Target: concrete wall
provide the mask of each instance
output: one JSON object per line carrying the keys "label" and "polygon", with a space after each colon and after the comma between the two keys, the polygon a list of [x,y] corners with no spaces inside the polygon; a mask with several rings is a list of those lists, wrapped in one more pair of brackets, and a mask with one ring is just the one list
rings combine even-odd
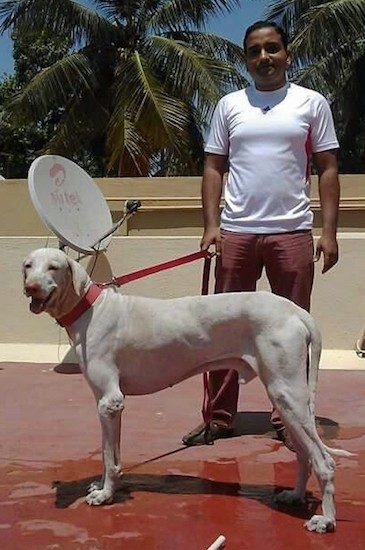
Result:
{"label": "concrete wall", "polygon": [[[96,180],[106,198],[115,219],[120,219],[125,199],[136,198],[142,200],[142,209],[122,227],[118,236],[113,238],[106,254],[101,254],[93,271],[94,280],[110,280],[112,274],[119,275],[187,254],[198,250],[202,227],[200,200],[200,178],[138,178],[134,179],[106,179]],[[26,180],[6,180],[0,182],[0,249],[1,259],[0,282],[0,348],[13,345],[23,346],[23,357],[33,345],[45,350],[47,346],[69,349],[66,334],[46,315],[34,316],[29,313],[27,299],[22,295],[21,264],[24,257],[33,249],[45,246],[58,246],[58,241],[43,224],[30,201]],[[354,341],[362,335],[364,319],[365,223],[365,175],[341,176],[342,190],[339,239],[341,259],[338,265],[326,275],[322,275],[317,264],[312,311],[321,326],[325,348],[336,350],[353,350]],[[166,298],[200,293],[202,260],[194,263],[157,274],[122,287],[123,293]],[[314,176],[312,205],[315,212],[316,227],[320,224],[316,180]],[[80,260],[90,271],[94,261],[94,256]],[[268,288],[265,276],[259,284],[259,288]],[[77,253],[69,251],[75,258]]]}
{"label": "concrete wall", "polygon": [[[166,235],[193,236],[201,235],[202,221],[200,199],[201,177],[179,178],[135,178],[99,179],[95,180],[106,198],[114,221],[120,220],[125,200],[134,198],[141,200],[142,206],[137,215],[129,219],[118,231],[118,235],[145,236],[162,236]],[[43,224],[34,208],[30,199],[26,180],[0,180],[0,236],[47,236],[51,233]],[[343,175],[341,179],[342,194],[339,227],[344,231],[363,231],[365,227],[365,175]],[[321,227],[317,185],[317,177],[312,177],[312,207],[315,216],[314,227]]]}
{"label": "concrete wall", "polygon": [[[365,305],[364,273],[365,269],[365,234],[348,233],[339,235],[341,259],[338,265],[325,275],[320,274],[320,265],[316,264],[316,271],[312,310],[322,330],[324,347],[328,349],[352,350],[356,339],[360,337],[363,328]],[[0,314],[1,326],[0,343],[5,344],[17,343],[47,345],[66,345],[68,341],[65,331],[58,327],[53,320],[46,315],[35,316],[28,311],[28,299],[22,295],[21,264],[24,257],[33,249],[45,246],[57,246],[57,241],[53,238],[48,240],[42,237],[19,237],[7,238],[1,237],[0,242],[0,253],[2,260],[2,268],[0,272]],[[117,276],[126,273],[194,252],[199,249],[199,237],[118,237],[113,239],[106,254],[101,255],[92,275],[95,280],[102,281],[110,280],[112,274]],[[200,294],[202,260],[193,263],[156,274],[123,286],[121,293],[165,298],[196,294]],[[90,271],[94,261],[94,256],[82,259],[82,264]],[[259,288],[267,288],[266,278],[260,281]],[[71,253],[75,258],[77,253]]]}

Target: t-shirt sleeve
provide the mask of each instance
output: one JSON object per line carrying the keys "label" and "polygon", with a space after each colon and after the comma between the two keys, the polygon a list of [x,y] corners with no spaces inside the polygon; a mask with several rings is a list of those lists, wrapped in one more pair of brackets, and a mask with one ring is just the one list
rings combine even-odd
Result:
{"label": "t-shirt sleeve", "polygon": [[209,135],[205,148],[205,152],[221,155],[228,155],[229,151],[229,133],[224,99],[221,99],[218,103],[213,114]]}
{"label": "t-shirt sleeve", "polygon": [[314,105],[313,114],[313,118],[311,126],[311,148],[313,153],[339,148],[339,144],[337,138],[332,113],[329,105],[324,97],[318,94]]}

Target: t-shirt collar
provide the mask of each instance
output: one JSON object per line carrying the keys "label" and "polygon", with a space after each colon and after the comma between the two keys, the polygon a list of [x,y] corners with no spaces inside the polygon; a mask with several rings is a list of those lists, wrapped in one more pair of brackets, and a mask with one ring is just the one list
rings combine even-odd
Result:
{"label": "t-shirt collar", "polygon": [[264,99],[264,98],[268,98],[272,99],[279,98],[284,95],[287,91],[291,83],[287,82],[286,81],[285,85],[280,88],[273,90],[269,91],[265,91],[259,90],[254,86],[256,85],[252,85],[252,89],[255,93],[256,97]]}

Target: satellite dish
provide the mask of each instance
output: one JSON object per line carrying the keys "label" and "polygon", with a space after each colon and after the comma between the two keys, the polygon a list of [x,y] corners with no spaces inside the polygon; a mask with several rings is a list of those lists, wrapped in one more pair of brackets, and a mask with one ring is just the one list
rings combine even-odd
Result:
{"label": "satellite dish", "polygon": [[106,249],[112,237],[113,225],[110,210],[102,193],[94,181],[83,169],[73,162],[63,157],[54,155],[43,155],[32,162],[28,174],[28,188],[33,205],[46,226],[59,238],[61,244],[66,245],[81,253],[92,254]]}

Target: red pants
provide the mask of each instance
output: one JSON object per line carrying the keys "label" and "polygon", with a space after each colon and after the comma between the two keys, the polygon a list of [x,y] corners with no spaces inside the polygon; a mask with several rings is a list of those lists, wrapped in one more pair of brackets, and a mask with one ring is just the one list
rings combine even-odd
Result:
{"label": "red pants", "polygon": [[[262,235],[235,233],[222,230],[222,247],[221,256],[217,258],[215,293],[242,291],[256,291],[256,284],[262,273],[264,267],[273,293],[287,298],[303,308],[309,311],[314,272],[313,256],[314,252],[312,233],[308,231],[300,231],[288,233]],[[209,375],[210,392],[213,414],[212,419],[222,425],[229,426],[232,422],[237,409],[239,385],[238,380],[238,373],[234,370],[212,371]],[[282,426],[280,418],[274,409],[271,419],[273,425],[278,429]]]}

